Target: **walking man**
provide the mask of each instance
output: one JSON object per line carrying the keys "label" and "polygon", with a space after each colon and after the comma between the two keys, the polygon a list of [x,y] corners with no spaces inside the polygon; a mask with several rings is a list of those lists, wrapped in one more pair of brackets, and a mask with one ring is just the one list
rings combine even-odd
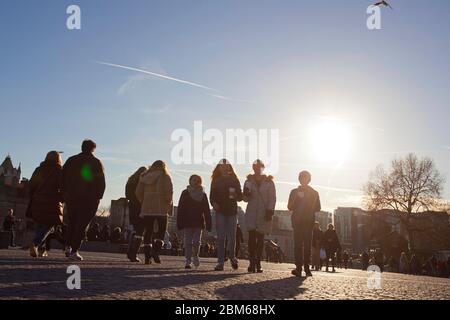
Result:
{"label": "walking man", "polygon": [[7,232],[10,232],[10,245],[11,247],[15,247],[15,220],[14,213],[13,209],[10,208],[9,207],[7,216],[4,219],[3,226],[3,230]]}
{"label": "walking man", "polygon": [[105,180],[102,162],[93,155],[97,145],[91,140],[85,140],[82,144],[82,152],[69,158],[64,165],[63,170],[63,182],[64,198],[66,203],[68,218],[68,222],[67,243],[69,247],[65,254],[72,260],[84,260],[78,251],[85,236],[86,229],[92,219],[95,215],[97,211],[100,199],[102,199],[105,189]]}
{"label": "walking man", "polygon": [[307,171],[302,171],[299,175],[300,186],[292,190],[289,197],[288,206],[288,210],[292,212],[291,218],[293,229],[294,250],[296,269],[292,270],[292,274],[301,278],[302,272],[302,268],[304,265],[306,276],[312,276],[309,265],[310,264],[312,233],[315,217],[315,213],[321,210],[320,198],[318,192],[308,185],[311,181],[311,174]]}

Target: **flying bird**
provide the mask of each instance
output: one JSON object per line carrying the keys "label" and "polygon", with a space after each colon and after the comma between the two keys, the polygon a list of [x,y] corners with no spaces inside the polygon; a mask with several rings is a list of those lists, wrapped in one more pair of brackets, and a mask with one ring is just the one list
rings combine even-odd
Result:
{"label": "flying bird", "polygon": [[388,7],[392,10],[393,10],[392,6],[386,1],[384,0],[379,2],[378,2],[372,5],[373,6],[383,6]]}

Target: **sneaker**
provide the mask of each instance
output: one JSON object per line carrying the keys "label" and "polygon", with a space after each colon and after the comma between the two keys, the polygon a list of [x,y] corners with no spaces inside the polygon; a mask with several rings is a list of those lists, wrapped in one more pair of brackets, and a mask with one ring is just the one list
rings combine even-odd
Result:
{"label": "sneaker", "polygon": [[74,252],[72,253],[68,256],[69,260],[79,261],[83,261],[83,258],[78,252]]}
{"label": "sneaker", "polygon": [[234,270],[237,270],[238,268],[238,260],[235,258],[231,259],[230,258],[231,265]]}
{"label": "sneaker", "polygon": [[224,270],[224,266],[222,264],[218,264],[214,269],[216,271],[223,271]]}
{"label": "sneaker", "polygon": [[35,258],[38,257],[38,248],[32,244],[31,246],[30,244],[30,248],[29,251],[30,249],[29,253],[30,251],[30,256]]}
{"label": "sneaker", "polygon": [[301,277],[302,275],[302,269],[295,268],[297,269],[293,269],[291,272],[291,274],[297,277]]}
{"label": "sneaker", "polygon": [[193,257],[193,265],[197,268],[199,267],[200,263],[199,258],[197,257]]}
{"label": "sneaker", "polygon": [[39,250],[38,256],[41,257],[48,257],[48,251],[46,250]]}

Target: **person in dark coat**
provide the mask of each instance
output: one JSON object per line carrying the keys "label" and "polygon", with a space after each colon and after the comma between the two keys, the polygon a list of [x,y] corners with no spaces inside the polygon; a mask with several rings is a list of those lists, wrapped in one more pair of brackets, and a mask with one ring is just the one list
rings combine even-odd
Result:
{"label": "person in dark coat", "polygon": [[366,250],[362,253],[361,258],[361,262],[362,270],[365,271],[368,269],[369,265],[369,255]]}
{"label": "person in dark coat", "polygon": [[105,242],[106,242],[110,241],[111,235],[110,226],[107,224],[105,224],[102,228],[100,234],[100,241]]}
{"label": "person in dark coat", "polygon": [[[133,226],[133,230],[135,231],[139,228],[141,228],[143,223],[143,219],[139,217],[141,210],[141,204],[137,198],[135,193],[140,177],[147,169],[147,168],[143,166],[138,169],[133,175],[129,177],[125,187],[125,195],[128,202],[130,224]],[[132,247],[133,241],[129,241],[129,247],[128,245],[127,255],[128,259],[132,262],[141,262],[137,255],[139,249],[133,257],[132,253],[133,253]],[[131,239],[135,236],[133,235]]]}
{"label": "person in dark coat", "polygon": [[184,230],[185,267],[187,269],[191,269],[192,261],[195,267],[199,267],[199,250],[202,232],[205,228],[209,232],[211,232],[211,214],[207,195],[203,190],[201,177],[197,175],[192,175],[189,180],[189,185],[182,193],[178,204],[177,217],[177,226],[178,230]]}
{"label": "person in dark coat", "polygon": [[6,211],[8,211],[8,213],[3,222],[3,230],[7,232],[10,232],[10,245],[11,247],[15,247],[15,220],[14,213],[13,209],[10,208]]}
{"label": "person in dark coat", "polygon": [[311,248],[312,232],[315,219],[315,213],[321,210],[320,198],[318,192],[308,185],[311,183],[311,174],[307,171],[302,171],[299,175],[300,186],[290,192],[288,204],[288,210],[292,212],[291,220],[292,222],[294,241],[294,250],[296,269],[292,270],[292,274],[301,278],[302,268],[304,265],[306,276],[312,276],[309,265],[310,264]]}
{"label": "person in dark coat", "polygon": [[47,237],[53,230],[56,225],[62,224],[63,216],[62,175],[62,163],[60,155],[57,151],[52,151],[47,154],[45,160],[34,172],[30,181],[30,209],[32,218],[36,224],[35,232],[35,236],[30,247],[30,253],[31,257],[46,256],[46,252],[41,250],[42,254],[39,254],[39,248],[43,246]]}
{"label": "person in dark coat", "polygon": [[78,251],[85,236],[87,226],[95,215],[97,211],[100,200],[103,196],[105,189],[105,178],[102,162],[93,155],[97,145],[91,140],[85,140],[82,144],[82,152],[69,158],[64,165],[63,170],[63,182],[64,198],[66,202],[68,218],[68,223],[67,242],[71,249],[67,254],[70,260],[84,260]]}
{"label": "person in dark coat", "polygon": [[[226,251],[228,252],[231,265],[234,270],[238,269],[238,261],[235,256],[236,232],[238,207],[237,202],[242,201],[242,188],[231,164],[226,159],[222,159],[217,165],[214,170],[212,176],[210,195],[210,200],[215,212],[217,228],[217,239],[218,263],[215,268],[216,271],[223,271],[224,267]],[[228,240],[226,245],[226,240]]]}
{"label": "person in dark coat", "polygon": [[332,268],[332,272],[335,272],[335,260],[336,252],[341,248],[337,234],[334,228],[333,224],[329,223],[328,228],[324,233],[322,239],[322,245],[325,249],[326,255],[326,272],[330,271],[329,270],[329,261],[331,258]]}
{"label": "person in dark coat", "polygon": [[343,253],[342,257],[343,259],[344,267],[346,270],[349,266],[349,255],[347,251],[345,250]]}
{"label": "person in dark coat", "polygon": [[236,229],[236,239],[235,252],[235,256],[238,257],[239,255],[241,243],[245,242],[244,241],[243,234],[239,223],[238,222]]}

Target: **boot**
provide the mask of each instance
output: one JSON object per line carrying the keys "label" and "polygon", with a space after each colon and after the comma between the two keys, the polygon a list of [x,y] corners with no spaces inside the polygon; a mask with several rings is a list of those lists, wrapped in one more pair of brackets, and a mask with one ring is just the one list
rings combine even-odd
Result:
{"label": "boot", "polygon": [[154,241],[153,248],[153,252],[152,256],[155,262],[155,263],[160,264],[161,262],[159,255],[161,250],[164,243],[162,240],[157,239],[157,240]]}
{"label": "boot", "polygon": [[249,273],[254,273],[256,272],[256,268],[255,263],[253,258],[250,258],[249,261],[250,263],[248,269],[247,269]]}
{"label": "boot", "polygon": [[305,273],[307,277],[311,277],[312,275],[312,273],[311,273],[309,264],[307,264],[303,267],[305,268]]}
{"label": "boot", "polygon": [[138,254],[142,241],[142,237],[138,236],[135,235],[132,239],[132,240],[128,248],[127,256],[130,261],[133,262],[140,262],[140,259],[138,258]]}
{"label": "boot", "polygon": [[145,264],[151,264],[151,258],[153,254],[152,249],[152,244],[145,244],[144,247],[145,260]]}

